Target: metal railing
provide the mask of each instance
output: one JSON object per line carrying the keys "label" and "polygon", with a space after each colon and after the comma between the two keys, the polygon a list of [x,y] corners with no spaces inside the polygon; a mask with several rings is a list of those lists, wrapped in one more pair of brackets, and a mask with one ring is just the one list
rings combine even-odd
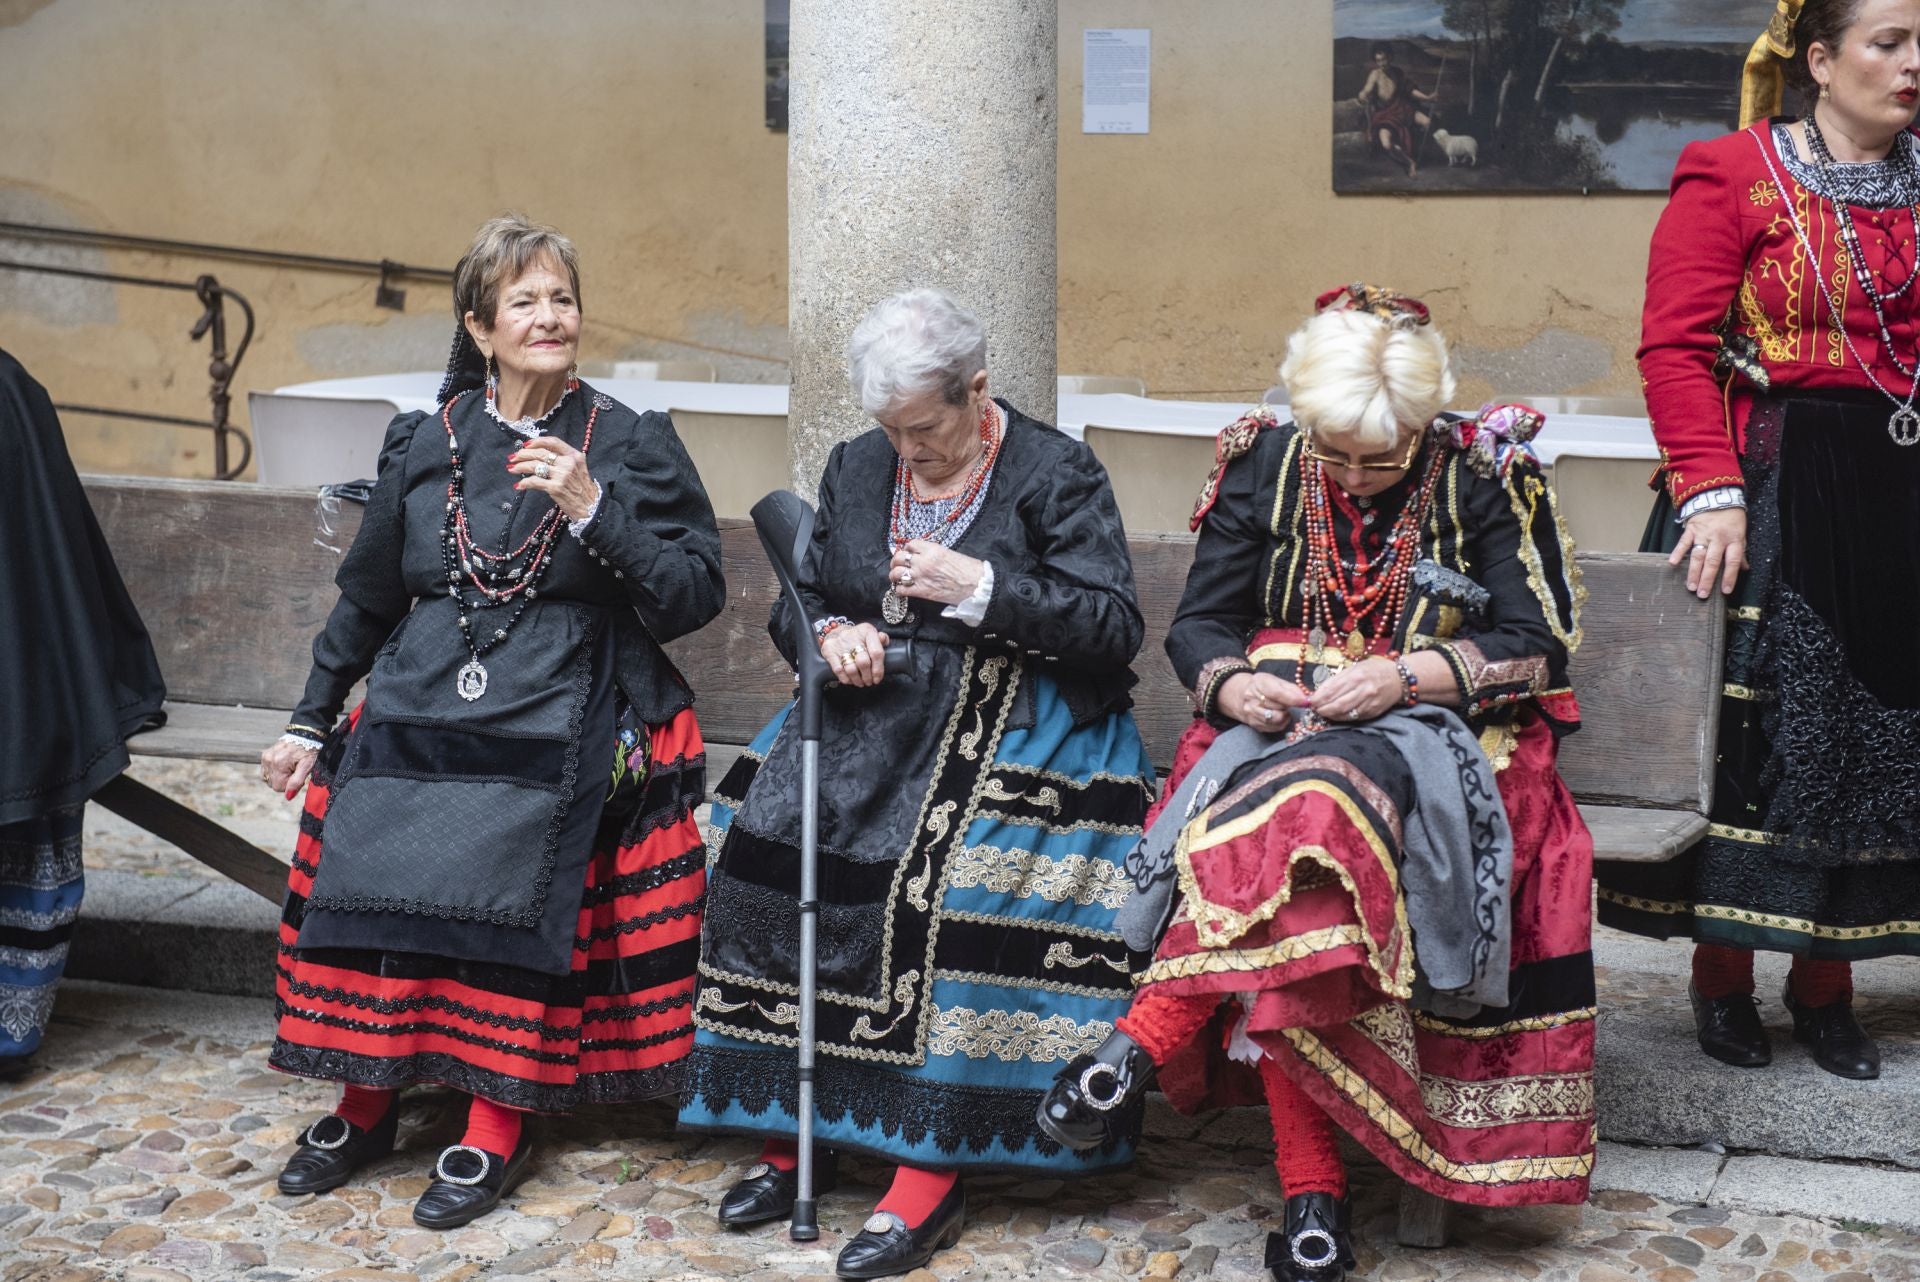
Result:
{"label": "metal railing", "polygon": [[[252,444],[247,432],[231,423],[231,391],[235,376],[255,332],[254,310],[246,298],[207,273],[186,281],[11,259],[0,259],[0,270],[38,273],[124,285],[194,292],[204,310],[189,332],[192,341],[210,337],[209,386],[210,411],[207,420],[120,408],[55,402],[58,411],[212,430],[214,436],[213,461],[216,480],[237,478],[251,462]],[[0,237],[94,247],[214,258],[270,266],[377,276],[375,306],[403,311],[407,292],[396,283],[405,277],[450,282],[454,274],[448,269],[422,267],[390,260],[363,260],[5,221],[0,221]],[[244,325],[237,347],[228,353],[225,303],[230,300],[241,309]],[[233,462],[230,439],[240,445],[238,463]]]}
{"label": "metal railing", "polygon": [[[118,284],[193,292],[204,309],[189,331],[191,341],[210,337],[210,413],[207,420],[111,407],[55,402],[55,410],[212,430],[214,436],[213,457],[216,480],[235,480],[250,463],[252,450],[249,434],[230,423],[231,383],[256,330],[253,308],[243,295],[220,284],[210,273],[189,281],[147,277],[82,268],[0,259],[0,269],[46,274]],[[240,307],[245,325],[236,348],[228,354],[225,303],[230,299]],[[237,438],[241,448],[239,462],[232,464],[228,438]]]}

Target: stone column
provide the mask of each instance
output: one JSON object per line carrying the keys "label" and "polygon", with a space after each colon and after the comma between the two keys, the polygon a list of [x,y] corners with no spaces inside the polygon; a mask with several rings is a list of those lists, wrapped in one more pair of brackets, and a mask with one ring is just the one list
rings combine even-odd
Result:
{"label": "stone column", "polygon": [[990,391],[1049,423],[1055,414],[1057,0],[944,0],[936,5],[887,0],[792,0],[790,29],[789,230],[792,381],[788,459],[797,491],[811,500],[831,446],[873,426],[849,393],[844,348],[853,327],[874,303],[901,289],[932,285],[947,290],[980,316],[988,331]]}

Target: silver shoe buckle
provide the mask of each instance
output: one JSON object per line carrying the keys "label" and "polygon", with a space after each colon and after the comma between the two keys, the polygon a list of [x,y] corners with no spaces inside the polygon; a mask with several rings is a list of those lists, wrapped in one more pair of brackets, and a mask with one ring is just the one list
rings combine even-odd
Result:
{"label": "silver shoe buckle", "polygon": [[[480,1183],[486,1179],[491,1169],[492,1159],[490,1154],[472,1145],[460,1144],[448,1147],[439,1157],[435,1170],[436,1178],[450,1184],[469,1187]],[[470,1176],[461,1176],[450,1173],[446,1167],[447,1158],[462,1152],[475,1156],[480,1162],[480,1173]]]}
{"label": "silver shoe buckle", "polygon": [[[1103,1112],[1110,1111],[1116,1107],[1124,1097],[1119,1070],[1109,1063],[1095,1062],[1084,1069],[1078,1080],[1079,1089],[1083,1098],[1090,1107]],[[1094,1083],[1104,1077],[1112,1082],[1111,1093],[1103,1097],[1095,1091]]]}
{"label": "silver shoe buckle", "polygon": [[[341,1148],[353,1137],[353,1126],[337,1114],[330,1114],[317,1121],[308,1128],[304,1142],[307,1146],[322,1151],[332,1152]],[[323,1139],[316,1134],[321,1125],[328,1121],[338,1122],[340,1132],[337,1138]]]}
{"label": "silver shoe buckle", "polygon": [[[1297,1265],[1305,1269],[1321,1269],[1333,1263],[1338,1253],[1338,1245],[1333,1235],[1322,1228],[1307,1228],[1289,1238],[1289,1248],[1292,1258]],[[1316,1259],[1309,1258],[1302,1253],[1301,1245],[1309,1240],[1324,1244],[1325,1254]]]}
{"label": "silver shoe buckle", "polygon": [[875,1211],[863,1225],[863,1232],[882,1237],[898,1228],[905,1228],[904,1221],[892,1212]]}

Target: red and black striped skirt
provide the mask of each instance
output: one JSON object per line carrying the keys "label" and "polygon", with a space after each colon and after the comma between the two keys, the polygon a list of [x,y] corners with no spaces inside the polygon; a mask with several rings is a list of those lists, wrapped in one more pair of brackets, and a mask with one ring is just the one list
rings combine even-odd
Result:
{"label": "red and black striped skirt", "polygon": [[299,949],[306,900],[321,859],[329,790],[322,781],[310,782],[280,931],[276,985],[278,1025],[269,1063],[287,1073],[376,1088],[438,1083],[517,1109],[562,1114],[583,1103],[622,1103],[674,1093],[694,1035],[691,1016],[706,879],[705,853],[695,814],[704,792],[704,744],[691,707],[663,725],[649,728],[648,772],[634,799],[604,816],[589,861],[570,973],[564,977],[523,969],[392,950]]}

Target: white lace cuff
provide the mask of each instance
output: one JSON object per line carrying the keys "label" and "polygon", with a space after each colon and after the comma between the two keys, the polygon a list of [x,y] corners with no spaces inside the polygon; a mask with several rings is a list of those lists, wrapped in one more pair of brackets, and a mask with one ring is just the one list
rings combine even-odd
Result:
{"label": "white lace cuff", "polygon": [[1727,486],[1704,491],[1691,497],[1683,503],[1676,517],[1676,522],[1683,523],[1692,516],[1701,512],[1736,508],[1744,509],[1746,505],[1743,488],[1738,486]]}
{"label": "white lace cuff", "polygon": [[965,600],[942,609],[942,617],[957,619],[971,627],[978,627],[983,621],[990,602],[994,583],[994,572],[990,563],[983,562],[980,580],[974,592]]}
{"label": "white lace cuff", "polygon": [[594,499],[585,516],[578,520],[568,522],[568,529],[570,534],[577,539],[582,538],[583,533],[596,517],[604,494],[603,488],[596,482]]}
{"label": "white lace cuff", "polygon": [[323,746],[323,742],[305,735],[292,732],[285,732],[279,738],[278,742],[291,742],[307,750],[317,751]]}

